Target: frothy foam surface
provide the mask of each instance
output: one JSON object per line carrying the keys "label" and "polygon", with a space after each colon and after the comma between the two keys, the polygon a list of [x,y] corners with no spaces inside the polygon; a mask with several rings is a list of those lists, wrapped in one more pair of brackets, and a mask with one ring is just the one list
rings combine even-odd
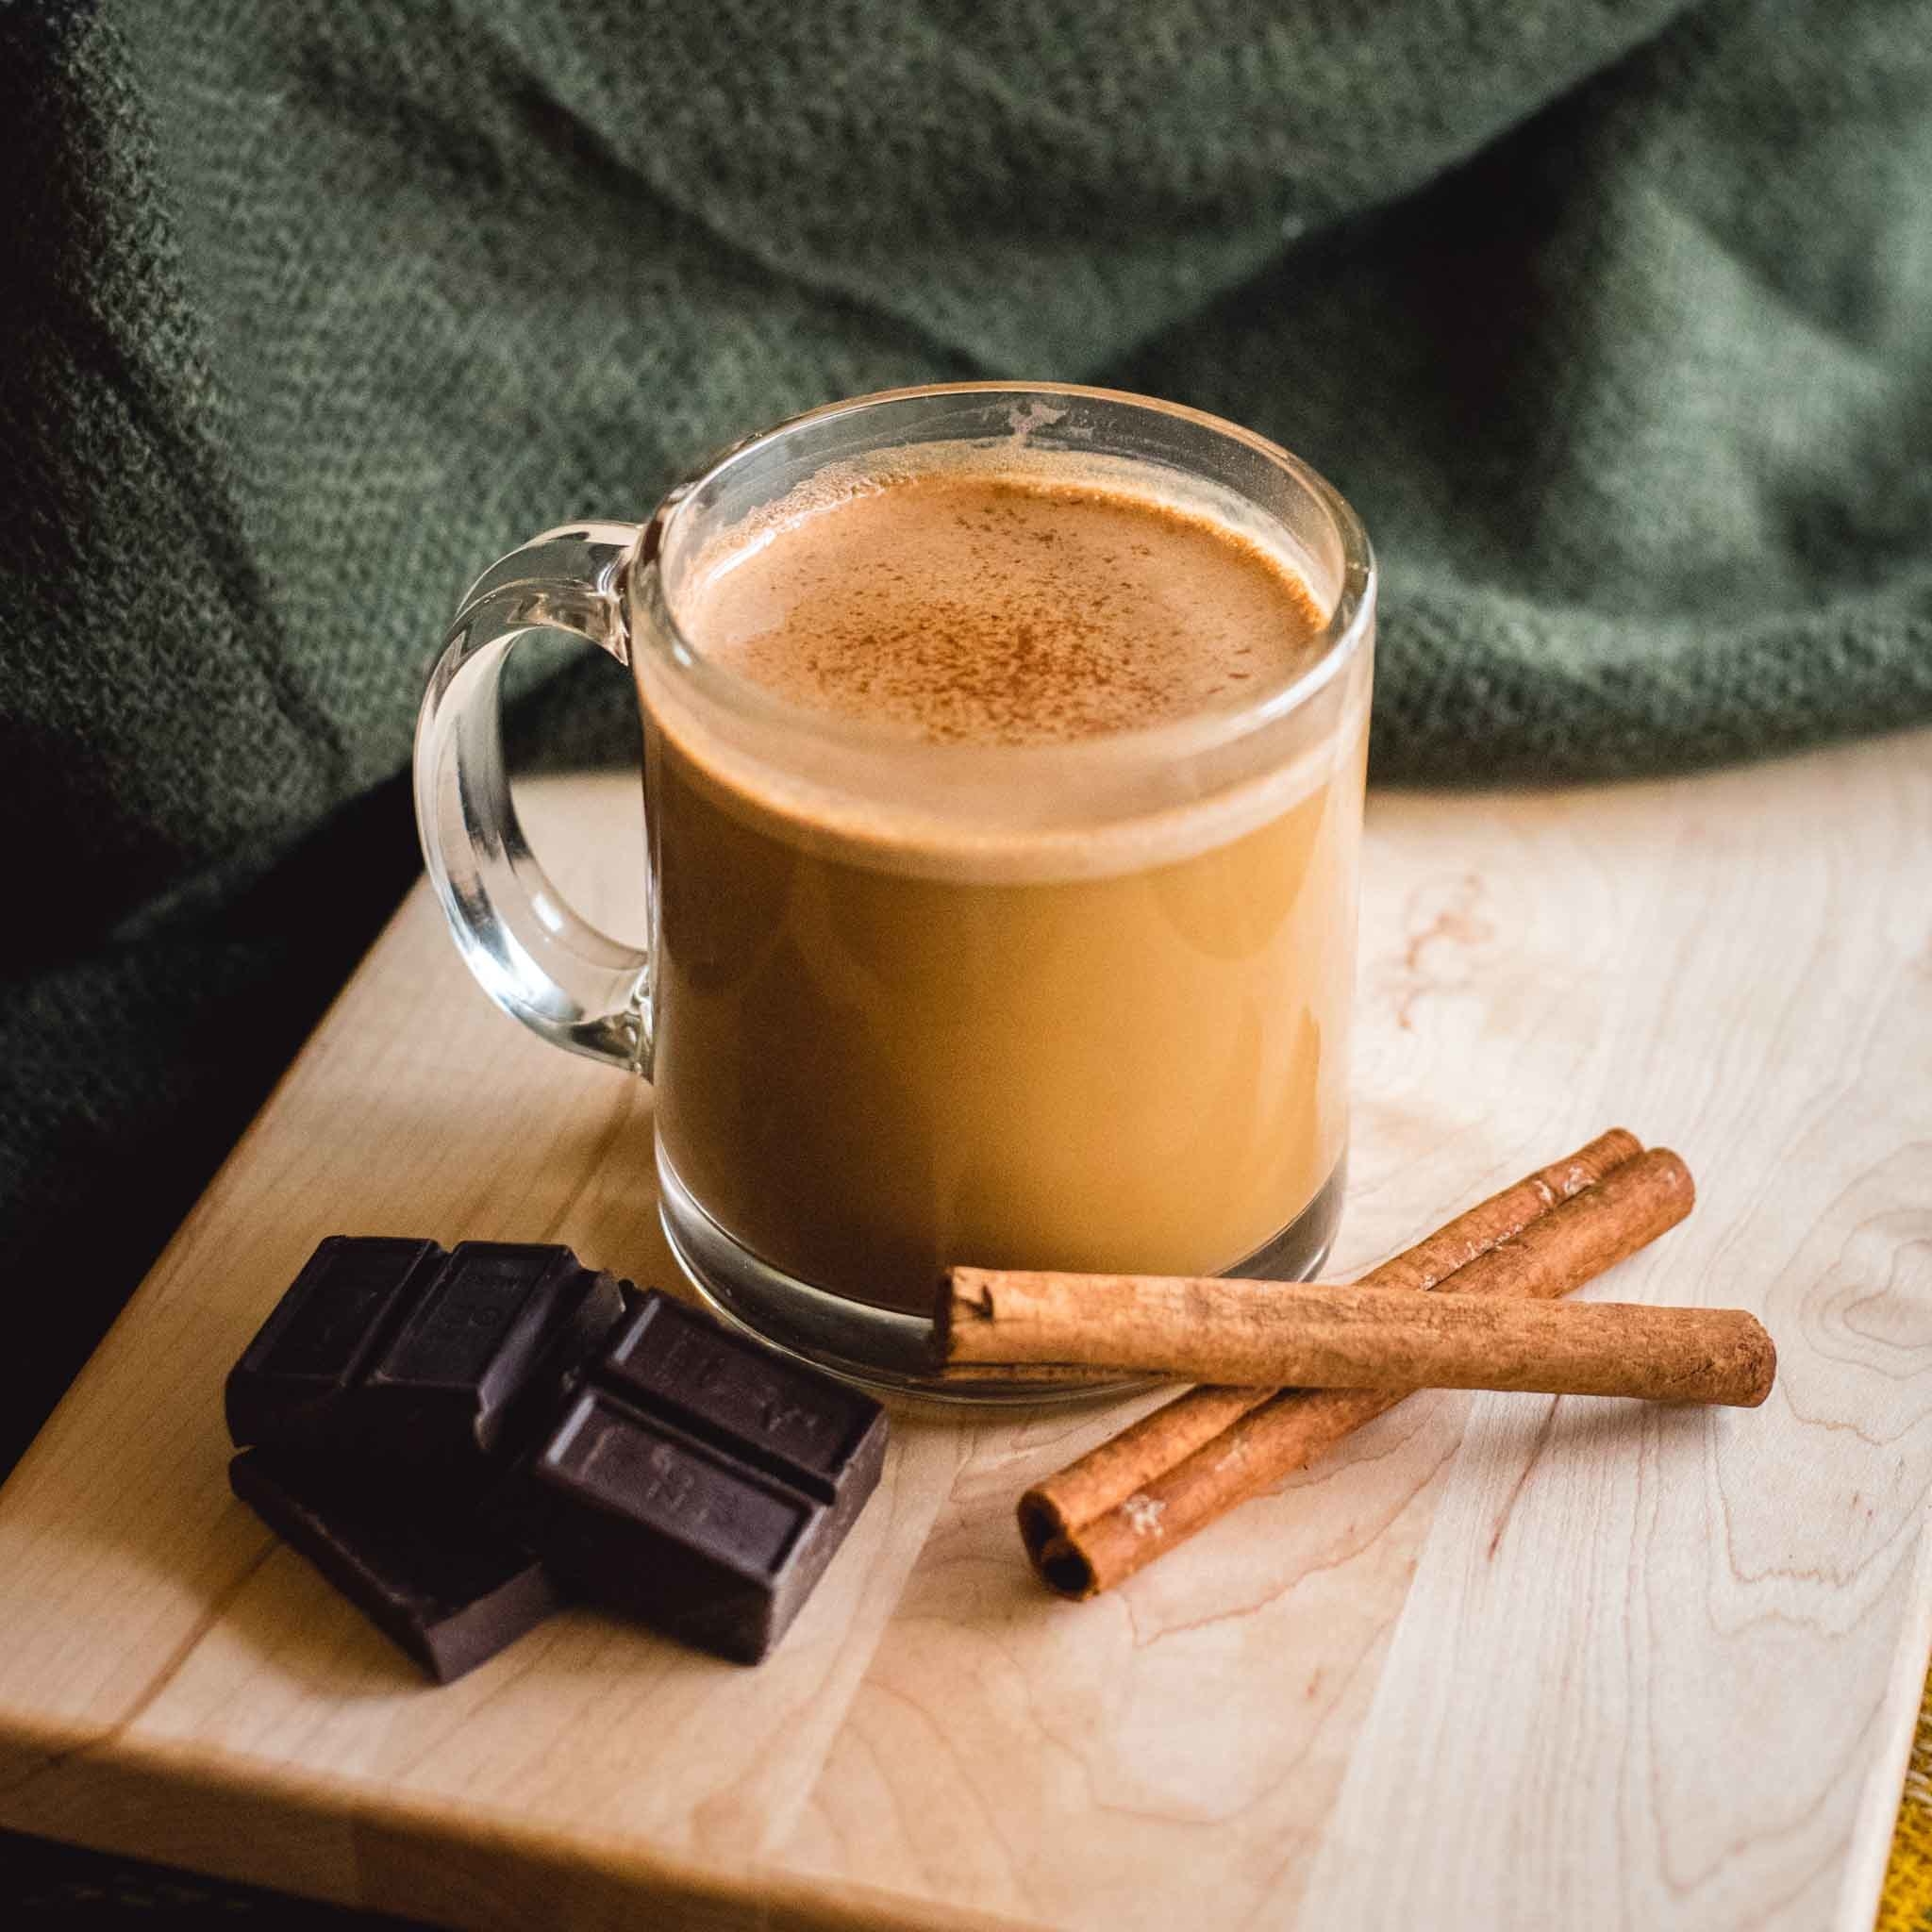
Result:
{"label": "frothy foam surface", "polygon": [[790,702],[820,711],[900,724],[933,743],[1053,744],[1149,726],[1239,703],[1310,663],[1325,618],[1304,582],[1279,556],[1215,519],[1147,494],[1081,481],[943,469],[858,480],[845,490],[810,491],[740,541],[712,548],[682,587],[677,605],[684,632],[708,659]]}

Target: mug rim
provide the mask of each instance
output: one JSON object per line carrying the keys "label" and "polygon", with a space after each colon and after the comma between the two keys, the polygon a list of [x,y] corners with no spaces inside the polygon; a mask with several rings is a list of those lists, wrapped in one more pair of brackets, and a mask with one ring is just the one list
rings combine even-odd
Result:
{"label": "mug rim", "polygon": [[[1366,529],[1346,497],[1313,466],[1261,433],[1206,410],[1147,394],[1093,385],[1014,379],[910,385],[834,401],[790,416],[732,444],[669,490],[641,529],[624,575],[645,601],[649,636],[630,640],[708,700],[772,729],[860,751],[1027,767],[1045,757],[1063,768],[1066,762],[1191,757],[1259,732],[1300,710],[1340,676],[1373,631],[1379,572]],[[971,394],[1075,398],[1120,405],[1188,423],[1246,446],[1312,496],[1334,525],[1341,552],[1341,585],[1323,625],[1310,642],[1317,653],[1308,663],[1234,705],[1206,708],[1176,719],[1073,740],[1016,743],[930,740],[897,724],[824,710],[789,700],[714,661],[693,646],[673,611],[658,564],[682,509],[712,483],[805,426],[926,397]]]}

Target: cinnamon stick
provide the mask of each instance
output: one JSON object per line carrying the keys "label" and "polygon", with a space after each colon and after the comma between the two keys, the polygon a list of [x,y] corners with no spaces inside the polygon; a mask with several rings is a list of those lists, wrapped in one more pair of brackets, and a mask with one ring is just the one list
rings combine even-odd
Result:
{"label": "cinnamon stick", "polygon": [[[1454,1270],[1642,1149],[1637,1138],[1622,1128],[1609,1130],[1575,1153],[1504,1189],[1363,1277],[1362,1283],[1423,1291],[1435,1286]],[[1145,1379],[1151,1372],[1135,1366],[1090,1361],[945,1359],[943,1314],[935,1333],[938,1383],[963,1388],[1036,1386],[1059,1392],[1085,1388],[1100,1392],[1124,1378]],[[1144,1419],[1141,1427],[1152,1426],[1159,1417],[1175,1446],[1167,1459],[1174,1461],[1276,1391],[1278,1380],[1248,1387],[1201,1386]],[[1179,1371],[1164,1375],[1156,1378],[1186,1382],[1199,1377]],[[941,1281],[942,1296],[954,1277],[970,1271],[953,1270]],[[1269,1282],[1264,1291],[1276,1294],[1282,1284]],[[1098,1458],[1113,1446],[1110,1442],[1092,1454]]]}
{"label": "cinnamon stick", "polygon": [[[1146,1415],[1134,1424],[1025,1492],[1019,1506],[1021,1535],[1037,1568],[1051,1539],[1105,1514],[1209,1443],[1241,1418],[1279,1393],[1274,1386],[1209,1386],[1196,1388]],[[1540,1169],[1481,1202],[1361,1278],[1367,1284],[1425,1291],[1640,1154],[1641,1142],[1624,1128],[1612,1128],[1557,1162]]]}
{"label": "cinnamon stick", "polygon": [[1046,1391],[1063,1391],[1068,1388],[1105,1387],[1121,1378],[1107,1366],[1060,1361],[1002,1362],[968,1360],[958,1363],[941,1363],[936,1374],[941,1386],[995,1383],[1017,1386],[1038,1386]]}
{"label": "cinnamon stick", "polygon": [[1613,1304],[1576,1305],[1411,1294],[1373,1286],[959,1268],[953,1271],[937,1328],[950,1364],[1046,1365],[1146,1371],[1215,1383],[1262,1383],[1332,1389],[1443,1388],[1624,1397],[1693,1404],[1756,1407],[1770,1393],[1776,1359],[1771,1338],[1754,1317],[1740,1309]]}
{"label": "cinnamon stick", "polygon": [[[1307,1465],[1344,1437],[1403,1399],[1408,1391],[1287,1390],[1267,1396],[1178,1461],[1141,1464],[1139,1455],[1108,1458],[1101,1485],[1078,1480],[1078,1464],[1022,1497],[1022,1535],[1042,1581],[1063,1595],[1080,1598],[1111,1587],[1238,1505]],[[1661,1148],[1631,1158],[1441,1280],[1439,1292],[1540,1298],[1561,1296],[1633,1253],[1684,1218],[1695,1198],[1691,1177],[1677,1156]],[[1116,1491],[1113,1500],[1087,1515],[1074,1515],[1092,1495]],[[1160,1431],[1146,1431],[1141,1446],[1166,1447]],[[1122,1480],[1138,1474],[1133,1489],[1119,1491]]]}

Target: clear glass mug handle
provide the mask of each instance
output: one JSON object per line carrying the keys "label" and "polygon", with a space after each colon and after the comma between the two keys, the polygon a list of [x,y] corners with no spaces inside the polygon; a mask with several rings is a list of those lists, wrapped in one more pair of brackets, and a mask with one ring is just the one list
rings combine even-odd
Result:
{"label": "clear glass mug handle", "polygon": [[648,1076],[652,1045],[648,954],[606,936],[568,906],[528,847],[508,788],[503,755],[500,688],[505,660],[519,640],[541,630],[562,631],[598,645],[627,664],[628,640],[623,609],[624,578],[641,536],[638,525],[588,522],[550,530],[503,558],[474,584],[461,603],[425,693],[414,744],[414,789],[418,828],[428,874],[459,950],[478,981],[497,1004],[551,1043]]}

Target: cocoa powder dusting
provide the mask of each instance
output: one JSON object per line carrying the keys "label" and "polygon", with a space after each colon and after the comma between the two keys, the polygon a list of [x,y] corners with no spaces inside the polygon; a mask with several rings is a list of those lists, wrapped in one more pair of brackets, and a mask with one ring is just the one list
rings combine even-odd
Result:
{"label": "cocoa powder dusting", "polygon": [[1260,544],[1208,516],[1106,487],[949,472],[899,479],[814,507],[724,561],[681,599],[685,628],[708,658],[794,703],[834,713],[899,723],[933,741],[1013,744],[1066,741],[1155,724],[1239,700],[1307,663],[1324,618],[1300,577]]}

